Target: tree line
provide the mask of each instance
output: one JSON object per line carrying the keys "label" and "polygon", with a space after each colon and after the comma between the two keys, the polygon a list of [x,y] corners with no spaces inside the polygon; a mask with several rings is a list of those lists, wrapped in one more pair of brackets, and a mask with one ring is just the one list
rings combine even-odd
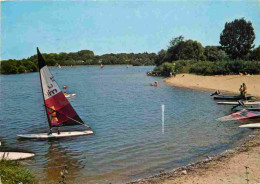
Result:
{"label": "tree line", "polygon": [[[153,72],[148,73],[152,75],[162,75],[167,76],[173,73],[187,72],[206,75],[225,74],[236,74],[240,72],[255,74],[260,74],[260,69],[259,65],[260,59],[260,46],[255,47],[254,43],[255,37],[254,29],[251,22],[241,18],[230,22],[226,22],[224,29],[220,35],[220,46],[209,46],[203,47],[201,43],[195,40],[190,39],[186,40],[181,36],[172,39],[167,49],[160,50],[157,54],[144,52],[145,53],[127,53],[96,55],[90,50],[82,50],[77,52],[65,53],[66,52],[56,53],[42,54],[45,59],[48,66],[67,65],[108,65],[127,64],[136,66],[145,65],[157,65]],[[1,62],[1,74],[11,74],[31,72],[37,71],[37,55],[34,55],[26,59],[18,60],[9,59]]]}
{"label": "tree line", "polygon": [[254,49],[255,45],[253,43],[255,39],[254,29],[251,22],[242,18],[240,19],[235,19],[234,21],[226,23],[224,29],[220,35],[220,46],[209,46],[203,47],[201,43],[195,40],[184,40],[183,36],[176,37],[171,40],[167,50],[162,49],[158,53],[157,61],[155,61],[156,67],[153,72],[148,73],[152,75],[159,75],[168,76],[173,73],[187,72],[206,75],[229,74],[247,73],[254,74],[260,74],[260,45]]}
{"label": "tree line", "polygon": [[[47,66],[55,66],[62,65],[60,66],[81,65],[101,65],[99,64],[108,65],[113,65],[124,64],[137,66],[148,65],[155,65],[155,60],[157,60],[157,55],[154,53],[146,53],[148,52],[140,53],[123,53],[115,54],[111,53],[111,54],[98,55],[94,55],[94,52],[90,50],[80,50],[82,51],[67,53],[63,52],[59,53],[50,53],[48,54],[44,53],[42,54],[45,59]],[[14,74],[32,72],[36,72],[38,69],[37,65],[38,61],[37,55],[34,55],[26,59],[18,60],[11,59],[7,60],[1,62],[1,74]]]}

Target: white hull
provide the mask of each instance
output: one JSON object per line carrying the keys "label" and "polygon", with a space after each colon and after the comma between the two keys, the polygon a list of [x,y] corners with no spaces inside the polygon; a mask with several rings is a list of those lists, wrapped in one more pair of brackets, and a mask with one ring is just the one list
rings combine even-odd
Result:
{"label": "white hull", "polygon": [[31,153],[14,152],[0,152],[0,160],[17,160],[30,158],[35,156],[35,154]]}
{"label": "white hull", "polygon": [[48,135],[48,133],[31,134],[18,134],[17,136],[22,138],[33,139],[42,139],[57,138],[68,137],[75,136],[88,135],[92,135],[93,133],[93,131],[91,130],[88,130],[84,131],[79,131],[63,132],[59,133],[61,134],[55,133],[51,133],[53,134]]}
{"label": "white hull", "polygon": [[65,98],[70,98],[74,96],[76,96],[76,94],[67,94],[63,96],[67,97]]}
{"label": "white hull", "polygon": [[253,124],[249,124],[238,126],[241,128],[260,128],[260,123],[251,123]]}
{"label": "white hull", "polygon": [[[242,103],[246,106],[256,105],[260,105],[260,101],[245,101]],[[241,103],[237,102],[218,102],[218,104],[227,105],[238,105]]]}

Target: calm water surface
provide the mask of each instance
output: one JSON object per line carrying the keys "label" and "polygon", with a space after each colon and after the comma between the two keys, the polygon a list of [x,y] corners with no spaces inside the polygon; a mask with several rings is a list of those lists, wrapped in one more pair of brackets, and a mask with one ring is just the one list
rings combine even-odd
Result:
{"label": "calm water surface", "polygon": [[[78,94],[69,101],[80,116],[94,131],[94,135],[68,138],[55,140],[23,140],[17,139],[16,134],[21,133],[27,133],[48,132],[48,127],[42,97],[38,73],[0,76],[1,82],[0,105],[1,111],[0,117],[1,123],[0,138],[4,145],[1,149],[28,151],[36,154],[35,158],[24,162],[25,166],[31,169],[41,183],[56,183],[60,177],[60,172],[66,164],[69,170],[67,178],[68,183],[120,183],[157,173],[162,170],[172,169],[194,161],[199,158],[204,158],[208,155],[216,153],[228,148],[237,140],[247,134],[248,130],[239,130],[237,122],[221,123],[214,120],[230,113],[230,107],[217,105],[209,96],[209,92],[203,92],[194,90],[177,88],[165,85],[162,78],[148,77],[145,73],[154,67],[105,66],[103,70],[96,66],[82,66],[71,68],[51,68],[52,72],[60,86],[68,85],[67,91]],[[164,134],[162,133],[161,104],[165,104],[165,123]],[[150,85],[156,80],[160,83],[157,88]]]}

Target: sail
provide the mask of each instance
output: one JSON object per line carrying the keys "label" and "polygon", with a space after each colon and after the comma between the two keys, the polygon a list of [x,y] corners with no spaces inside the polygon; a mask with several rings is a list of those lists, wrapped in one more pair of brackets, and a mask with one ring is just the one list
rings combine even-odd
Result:
{"label": "sail", "polygon": [[65,126],[71,126],[75,125],[84,124],[84,123],[75,111],[60,89],[54,77],[50,72],[46,64],[45,65],[45,61],[38,48],[37,49],[38,61],[40,77],[41,81],[43,95],[47,116],[50,127]]}

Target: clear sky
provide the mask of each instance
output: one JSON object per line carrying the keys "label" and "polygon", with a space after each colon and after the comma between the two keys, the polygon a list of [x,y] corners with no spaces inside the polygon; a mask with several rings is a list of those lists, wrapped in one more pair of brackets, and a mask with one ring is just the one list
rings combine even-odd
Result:
{"label": "clear sky", "polygon": [[225,22],[230,22],[237,18],[244,18],[252,23],[256,34],[255,45],[260,45],[260,0],[196,0],[148,1],[101,1],[97,0],[93,1],[7,1],[1,2],[1,55],[2,59],[17,59],[26,58],[35,54],[37,45],[43,53],[73,52],[85,49],[92,50],[97,55],[108,53],[120,53],[124,52],[128,53],[132,52],[136,53],[143,52],[157,52],[162,49],[166,49],[171,39],[178,36],[182,35],[187,39],[192,39],[201,42],[203,46],[212,45],[219,45],[219,40],[220,34],[224,28]]}

